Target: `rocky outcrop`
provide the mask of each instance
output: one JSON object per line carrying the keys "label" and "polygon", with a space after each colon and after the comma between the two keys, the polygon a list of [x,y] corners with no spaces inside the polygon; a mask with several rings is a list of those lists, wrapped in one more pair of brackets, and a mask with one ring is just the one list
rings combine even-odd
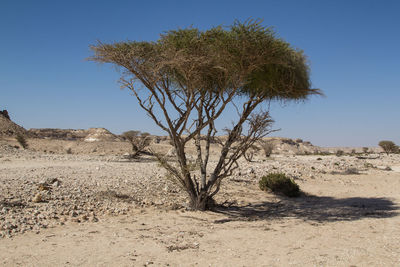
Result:
{"label": "rocky outcrop", "polygon": [[7,119],[12,120],[10,118],[7,110],[3,110],[2,112],[0,109],[0,115],[5,117]]}
{"label": "rocky outcrop", "polygon": [[104,128],[91,128],[87,130],[87,135],[84,140],[84,141],[88,142],[105,141],[121,141],[121,138],[120,138],[113,134],[111,132]]}
{"label": "rocky outcrop", "polygon": [[37,138],[49,139],[68,140],[79,140],[84,139],[87,135],[87,131],[82,129],[61,129],[47,128],[44,128],[40,129],[29,129],[28,132],[33,136]]}
{"label": "rocky outcrop", "polygon": [[62,129],[45,128],[41,129],[30,129],[28,132],[33,136],[37,138],[48,139],[62,140],[79,141],[93,142],[100,141],[120,141],[121,139],[106,129],[102,128],[91,128],[87,130],[81,129]]}
{"label": "rocky outcrop", "polygon": [[12,121],[11,120],[7,110],[2,110],[4,111],[0,111],[0,136],[7,136],[28,135],[27,130]]}
{"label": "rocky outcrop", "polygon": [[294,139],[278,137],[270,137],[268,138],[264,138],[264,141],[271,142],[273,145],[273,153],[280,154],[287,154],[296,155],[307,154],[311,154],[315,153],[319,151],[319,147],[313,146],[310,142],[306,141],[304,141],[301,139]]}

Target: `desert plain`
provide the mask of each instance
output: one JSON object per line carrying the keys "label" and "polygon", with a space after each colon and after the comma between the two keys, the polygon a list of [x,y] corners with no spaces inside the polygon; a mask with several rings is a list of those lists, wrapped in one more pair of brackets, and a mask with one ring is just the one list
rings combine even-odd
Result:
{"label": "desert plain", "polygon": [[[273,154],[268,158],[257,152],[251,162],[242,159],[234,175],[224,180],[221,191],[216,197],[217,204],[212,211],[201,212],[188,210],[186,195],[165,177],[165,172],[154,158],[148,155],[135,160],[127,159],[130,147],[126,141],[77,141],[42,138],[28,138],[29,149],[22,149],[13,137],[3,137],[0,142],[0,265],[5,266],[267,266],[400,266],[400,219],[399,215],[400,193],[400,155],[380,153],[378,147],[369,154],[357,153],[338,156],[333,153],[298,153],[314,147],[308,142],[280,139]],[[260,177],[272,172],[284,172],[298,183],[303,193],[300,198],[290,198],[259,190],[258,182]],[[153,149],[166,154],[170,153],[171,147],[166,140],[151,145]],[[211,164],[217,160],[218,149],[217,144],[212,150]]]}
{"label": "desert plain", "polygon": [[[130,158],[131,145],[121,137],[101,128],[93,128],[86,130],[36,129],[26,130],[12,121],[4,110],[0,118],[0,265],[7,266],[280,266],[400,266],[400,220],[399,214],[400,192],[400,154],[385,154],[378,148],[321,148],[301,139],[269,138],[268,142],[274,147],[269,157],[261,150],[254,150],[251,162],[242,158],[232,176],[225,178],[211,211],[190,211],[185,193],[167,178],[167,174],[153,155],[162,154],[173,164],[176,158],[168,137],[152,136],[149,152],[135,159]],[[301,197],[291,198],[260,190],[259,178],[270,173],[283,173],[291,178],[301,187]],[[220,151],[219,144],[211,144],[210,166],[217,164]],[[196,152],[192,142],[186,148],[188,160],[194,159]],[[25,136],[26,145],[16,140],[18,135]]]}

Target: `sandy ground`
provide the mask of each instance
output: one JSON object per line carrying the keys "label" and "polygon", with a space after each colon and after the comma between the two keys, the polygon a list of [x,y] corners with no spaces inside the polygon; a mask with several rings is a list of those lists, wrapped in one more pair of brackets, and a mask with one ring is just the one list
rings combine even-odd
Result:
{"label": "sandy ground", "polygon": [[[61,224],[53,224],[39,231],[29,231],[7,238],[0,239],[0,265],[5,266],[210,266],[400,266],[400,167],[399,156],[389,158],[392,172],[374,168],[363,171],[357,175],[317,173],[310,177],[299,177],[296,181],[305,193],[302,197],[294,199],[276,196],[259,190],[256,179],[250,175],[240,175],[226,181],[218,201],[229,200],[224,205],[217,207],[215,211],[197,212],[168,209],[162,206],[134,206],[120,215],[115,214],[100,216],[98,222],[87,221],[78,223],[71,220]],[[3,185],[16,176],[31,169],[49,171],[49,163],[53,173],[59,168],[75,169],[74,173],[93,168],[92,176],[96,176],[95,170],[110,172],[122,163],[106,161],[107,168],[97,170],[104,163],[85,157],[72,160],[65,156],[44,160],[38,156],[12,158],[5,160],[6,156],[2,160]],[[153,163],[137,162],[121,170],[129,171],[133,168],[154,168]],[[272,161],[261,161],[248,166],[255,166],[256,172],[266,167]],[[304,162],[315,162],[315,156],[304,156],[293,160]],[[384,161],[376,164],[386,166]]]}

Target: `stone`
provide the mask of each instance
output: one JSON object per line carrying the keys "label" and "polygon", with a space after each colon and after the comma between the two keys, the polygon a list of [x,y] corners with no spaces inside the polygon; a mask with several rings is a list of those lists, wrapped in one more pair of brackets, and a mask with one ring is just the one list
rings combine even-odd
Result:
{"label": "stone", "polygon": [[38,203],[43,201],[41,193],[37,193],[32,200],[32,202],[37,203]]}

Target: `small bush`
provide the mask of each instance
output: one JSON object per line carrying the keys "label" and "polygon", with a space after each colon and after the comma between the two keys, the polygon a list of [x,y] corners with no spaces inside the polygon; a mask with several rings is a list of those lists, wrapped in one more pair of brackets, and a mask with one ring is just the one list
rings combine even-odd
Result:
{"label": "small bush", "polygon": [[70,148],[69,147],[66,151],[67,154],[72,154],[72,149]]}
{"label": "small bush", "polygon": [[28,148],[28,144],[26,140],[25,136],[24,136],[20,134],[19,133],[16,137],[16,139],[18,142],[24,149]]}
{"label": "small bush", "polygon": [[300,191],[299,187],[294,181],[294,180],[286,176],[285,174],[281,173],[272,173],[265,176],[264,176],[260,179],[259,183],[260,189],[264,191],[269,190],[270,190],[275,193],[281,193],[289,197],[297,197],[300,195]]}
{"label": "small bush", "polygon": [[338,156],[339,157],[344,155],[344,151],[342,150],[337,150],[336,152],[336,156]]}

